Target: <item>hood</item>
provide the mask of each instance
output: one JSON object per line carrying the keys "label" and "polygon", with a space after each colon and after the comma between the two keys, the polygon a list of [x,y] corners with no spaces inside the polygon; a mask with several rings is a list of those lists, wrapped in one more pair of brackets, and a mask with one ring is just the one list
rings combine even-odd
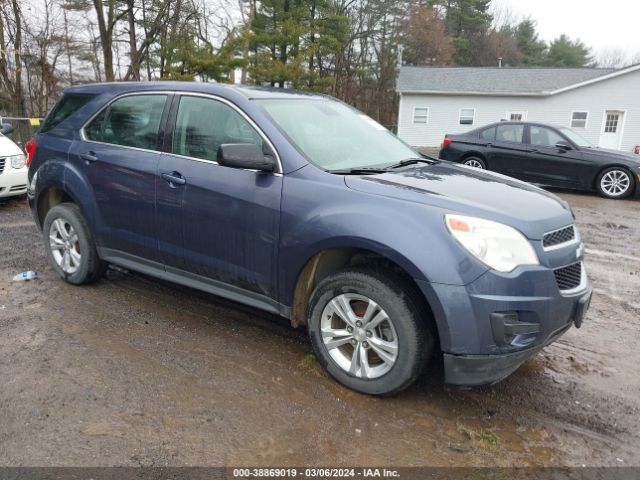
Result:
{"label": "hood", "polygon": [[345,182],[349,188],[366,193],[420,203],[442,209],[445,213],[449,212],[475,216],[502,223],[515,227],[531,240],[539,240],[546,233],[573,223],[573,216],[567,203],[556,196],[539,188],[503,175],[471,168],[448,162],[443,162],[433,165],[423,165],[376,175],[358,176],[345,176]]}
{"label": "hood", "polygon": [[636,166],[640,166],[640,155],[637,155],[630,152],[625,152],[618,150],[608,149],[597,147],[596,148],[582,149],[581,151],[589,155],[592,155],[598,157],[604,157],[620,161],[624,161],[624,163],[631,164]]}
{"label": "hood", "polygon": [[0,134],[0,158],[21,154],[25,154],[13,141],[6,137]]}

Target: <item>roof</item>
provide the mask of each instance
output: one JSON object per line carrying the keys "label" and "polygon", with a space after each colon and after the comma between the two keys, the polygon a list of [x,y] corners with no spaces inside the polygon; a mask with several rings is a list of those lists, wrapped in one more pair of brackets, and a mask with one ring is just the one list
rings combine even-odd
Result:
{"label": "roof", "polygon": [[488,95],[547,96],[635,71],[640,69],[640,64],[622,69],[576,68],[539,68],[453,67],[403,66],[400,70],[396,90],[401,93],[423,93],[447,95]]}
{"label": "roof", "polygon": [[283,89],[271,87],[248,86],[231,84],[211,83],[192,81],[144,81],[140,82],[114,82],[85,84],[68,87],[65,91],[72,93],[92,93],[96,94],[109,93],[118,94],[126,92],[144,91],[195,92],[200,93],[219,94],[223,92],[234,92],[249,99],[288,98],[320,97],[321,95],[289,89]]}

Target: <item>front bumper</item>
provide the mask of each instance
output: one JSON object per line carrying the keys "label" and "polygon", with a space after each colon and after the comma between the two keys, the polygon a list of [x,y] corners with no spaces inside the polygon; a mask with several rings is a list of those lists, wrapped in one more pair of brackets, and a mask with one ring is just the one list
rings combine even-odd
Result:
{"label": "front bumper", "polygon": [[14,169],[9,165],[5,165],[4,170],[0,175],[0,198],[21,195],[25,194],[27,191],[28,177],[28,170],[26,167],[21,169]]}
{"label": "front bumper", "polygon": [[458,355],[444,353],[445,382],[449,384],[464,387],[473,387],[497,383],[510,375],[522,365],[525,361],[533,356],[546,346],[552,343],[565,333],[573,324],[579,328],[582,324],[586,312],[590,303],[592,293],[590,289],[578,298],[572,317],[568,323],[550,334],[543,343],[521,350],[503,354],[485,355]]}
{"label": "front bumper", "polygon": [[[561,291],[554,275],[554,269],[544,265],[528,267],[521,267],[506,275],[491,270],[468,285],[446,285],[416,280],[432,308],[438,329],[441,350],[444,354],[445,382],[460,386],[477,386],[495,383],[505,378],[518,368],[523,362],[554,341],[574,324],[579,328],[590,303],[592,289],[585,274],[578,288]],[[573,261],[568,257],[559,260],[559,265]],[[573,259],[577,258],[574,245]]]}

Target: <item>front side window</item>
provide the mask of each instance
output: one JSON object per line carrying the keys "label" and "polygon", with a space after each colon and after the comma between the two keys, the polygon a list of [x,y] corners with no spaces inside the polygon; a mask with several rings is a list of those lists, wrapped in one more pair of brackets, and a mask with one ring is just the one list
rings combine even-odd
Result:
{"label": "front side window", "polygon": [[205,160],[216,161],[219,148],[224,144],[254,144],[263,149],[263,139],[239,112],[224,103],[210,98],[194,97],[186,96],[181,98],[176,121],[172,144],[172,153]]}
{"label": "front side window", "polygon": [[364,114],[340,102],[327,99],[312,98],[314,99],[275,99],[255,100],[281,131],[310,162],[325,170],[334,170],[388,166],[410,158],[419,158],[420,154],[400,140],[388,130]]}
{"label": "front side window", "polygon": [[586,128],[587,120],[588,116],[588,112],[572,112],[571,128],[579,128],[583,129]]}
{"label": "front side window", "polygon": [[530,128],[530,144],[535,145],[549,147],[553,147],[559,142],[566,142],[566,140],[559,134],[553,130],[544,127],[532,125]]}
{"label": "front side window", "polygon": [[428,119],[429,109],[426,107],[415,107],[414,110],[413,123],[416,124],[426,124],[428,123]]}
{"label": "front side window", "polygon": [[497,127],[496,132],[496,141],[504,142],[523,143],[524,125],[511,125],[501,125]]}
{"label": "front side window", "polygon": [[157,150],[160,125],[167,95],[130,95],[116,100],[94,118],[84,131],[87,140],[150,150]]}
{"label": "front side window", "polygon": [[473,125],[475,116],[475,109],[461,109],[460,112],[459,123],[462,125]]}

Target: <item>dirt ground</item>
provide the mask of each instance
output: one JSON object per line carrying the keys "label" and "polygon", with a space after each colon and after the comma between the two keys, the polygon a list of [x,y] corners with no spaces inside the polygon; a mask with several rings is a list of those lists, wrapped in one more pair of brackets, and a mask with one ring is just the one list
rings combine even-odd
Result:
{"label": "dirt ground", "polygon": [[[59,279],[45,261],[41,237],[22,198],[0,205],[0,465],[81,466],[255,465],[266,466],[450,466],[640,466],[640,255],[640,200],[611,201],[588,195],[559,193],[573,205],[587,250],[587,267],[596,293],[582,329],[573,329],[501,383],[493,387],[467,391],[446,388],[442,381],[442,365],[435,361],[416,385],[393,399],[370,398],[342,388],[318,368],[303,330],[294,330],[278,318],[210,296],[134,274],[113,271],[95,286],[73,287]],[[40,280],[14,284],[10,278],[26,268],[43,272]]]}

